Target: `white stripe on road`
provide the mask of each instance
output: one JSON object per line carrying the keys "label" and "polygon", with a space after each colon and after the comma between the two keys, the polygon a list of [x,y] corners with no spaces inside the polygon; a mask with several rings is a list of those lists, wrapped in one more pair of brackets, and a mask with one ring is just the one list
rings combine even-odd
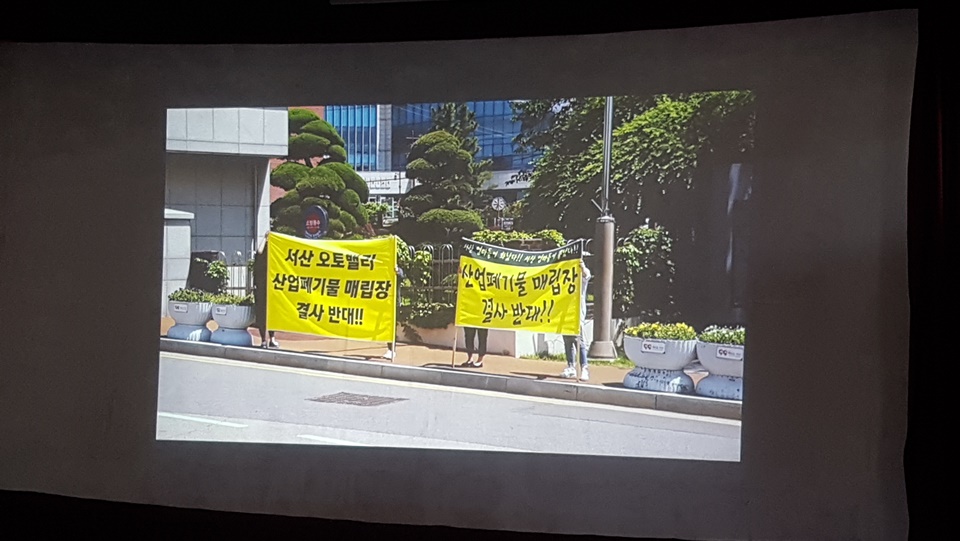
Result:
{"label": "white stripe on road", "polygon": [[247,425],[221,421],[205,418],[182,415],[163,412],[158,412],[158,417],[162,417],[181,420],[196,422],[215,425],[236,428],[246,428]]}
{"label": "white stripe on road", "polygon": [[640,412],[645,415],[687,420],[732,426],[741,426],[741,421],[737,420],[694,415],[658,410],[635,408],[605,404],[537,397],[510,393],[474,389],[462,387],[420,383],[371,377],[356,376],[332,372],[248,362],[165,352],[160,352],[161,356],[185,361],[295,374],[328,379],[335,379],[389,386],[449,392],[556,405],[609,410],[635,413]]}
{"label": "white stripe on road", "polygon": [[300,438],[310,440],[333,445],[356,446],[371,446],[367,444],[342,440],[332,438],[328,438],[310,435],[301,434],[296,437]]}

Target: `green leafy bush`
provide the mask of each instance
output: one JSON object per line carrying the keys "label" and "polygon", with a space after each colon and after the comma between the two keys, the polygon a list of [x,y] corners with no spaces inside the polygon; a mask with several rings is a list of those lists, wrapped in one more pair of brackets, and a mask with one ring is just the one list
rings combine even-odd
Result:
{"label": "green leafy bush", "polygon": [[565,245],[566,241],[561,233],[555,230],[549,229],[545,229],[535,233],[531,233],[520,231],[503,231],[483,230],[474,232],[471,238],[476,241],[498,246],[503,246],[510,242],[521,240],[526,240],[538,238],[543,240],[549,245],[556,247]]}
{"label": "green leafy bush", "polygon": [[672,250],[672,240],[664,229],[657,227],[642,226],[631,231],[615,251],[614,272],[614,317],[675,318],[672,292],[675,269],[671,256]]}
{"label": "green leafy bush", "polygon": [[745,329],[742,327],[725,327],[713,325],[708,327],[699,335],[698,339],[702,342],[727,345],[732,345],[741,346],[745,345]]}
{"label": "green leafy bush", "polygon": [[426,212],[417,219],[417,222],[422,225],[439,228],[445,231],[445,237],[449,240],[469,235],[483,228],[482,218],[478,212],[470,210],[458,210],[434,209]]}
{"label": "green leafy bush", "polygon": [[209,302],[220,305],[254,306],[254,298],[252,294],[243,296],[227,293],[223,293],[210,296]]}
{"label": "green leafy bush", "polygon": [[277,167],[271,174],[271,180],[272,184],[288,191],[294,189],[298,182],[306,178],[310,170],[307,166],[294,162],[285,162]]}
{"label": "green leafy bush", "polygon": [[684,323],[678,323],[668,324],[656,322],[650,322],[631,327],[624,330],[625,335],[633,337],[666,340],[696,340],[697,334],[693,327]]}
{"label": "green leafy bush", "polygon": [[227,287],[229,279],[229,272],[225,263],[219,260],[209,261],[203,259],[197,258],[196,262],[205,265],[204,275],[212,281],[213,289],[212,293],[218,294],[223,292]]}
{"label": "green leafy bush", "polygon": [[168,300],[176,302],[197,303],[202,303],[211,302],[213,295],[202,290],[181,288],[175,291],[168,296]]}
{"label": "green leafy bush", "polygon": [[350,214],[345,212],[340,215],[339,219],[343,224],[346,232],[352,232],[356,229],[358,225],[356,219]]}
{"label": "green leafy bush", "polygon": [[[301,129],[292,131],[300,131],[320,137],[326,140],[328,145],[337,145],[342,146],[346,144],[333,125],[326,121],[321,119],[316,119],[303,124]],[[291,128],[294,127],[291,120]]]}

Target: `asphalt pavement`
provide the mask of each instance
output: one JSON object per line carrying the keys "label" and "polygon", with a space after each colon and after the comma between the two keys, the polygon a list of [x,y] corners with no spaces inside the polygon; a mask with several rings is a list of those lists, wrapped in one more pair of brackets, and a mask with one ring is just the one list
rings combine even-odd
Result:
{"label": "asphalt pavement", "polygon": [[423,448],[740,461],[740,421],[666,412],[366,377],[161,352],[157,429],[158,440],[176,440]]}

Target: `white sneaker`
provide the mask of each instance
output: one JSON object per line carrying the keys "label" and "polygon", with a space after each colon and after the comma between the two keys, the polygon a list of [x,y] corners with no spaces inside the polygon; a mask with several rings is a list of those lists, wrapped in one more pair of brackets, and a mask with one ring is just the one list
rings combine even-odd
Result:
{"label": "white sneaker", "polygon": [[580,382],[581,381],[585,381],[583,382],[589,381],[589,371],[588,367],[585,366],[581,368]]}
{"label": "white sneaker", "polygon": [[275,349],[279,349],[281,347],[280,346],[276,339],[271,339],[268,347],[271,348]]}
{"label": "white sneaker", "polygon": [[395,357],[395,352],[391,350],[388,350],[383,356],[384,359],[393,360]]}
{"label": "white sneaker", "polygon": [[576,369],[573,367],[568,367],[566,368],[565,368],[561,376],[562,377],[568,379],[572,379],[576,378]]}

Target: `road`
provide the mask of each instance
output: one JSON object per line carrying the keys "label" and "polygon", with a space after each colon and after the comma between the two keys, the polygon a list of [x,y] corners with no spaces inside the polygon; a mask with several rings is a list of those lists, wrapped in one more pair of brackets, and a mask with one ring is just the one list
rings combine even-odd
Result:
{"label": "road", "polygon": [[[740,461],[740,421],[442,386],[355,376],[161,352],[157,434],[158,440],[177,440],[374,446],[669,458],[730,461]],[[313,400],[333,395],[351,399],[361,394],[362,403],[317,402]]]}

